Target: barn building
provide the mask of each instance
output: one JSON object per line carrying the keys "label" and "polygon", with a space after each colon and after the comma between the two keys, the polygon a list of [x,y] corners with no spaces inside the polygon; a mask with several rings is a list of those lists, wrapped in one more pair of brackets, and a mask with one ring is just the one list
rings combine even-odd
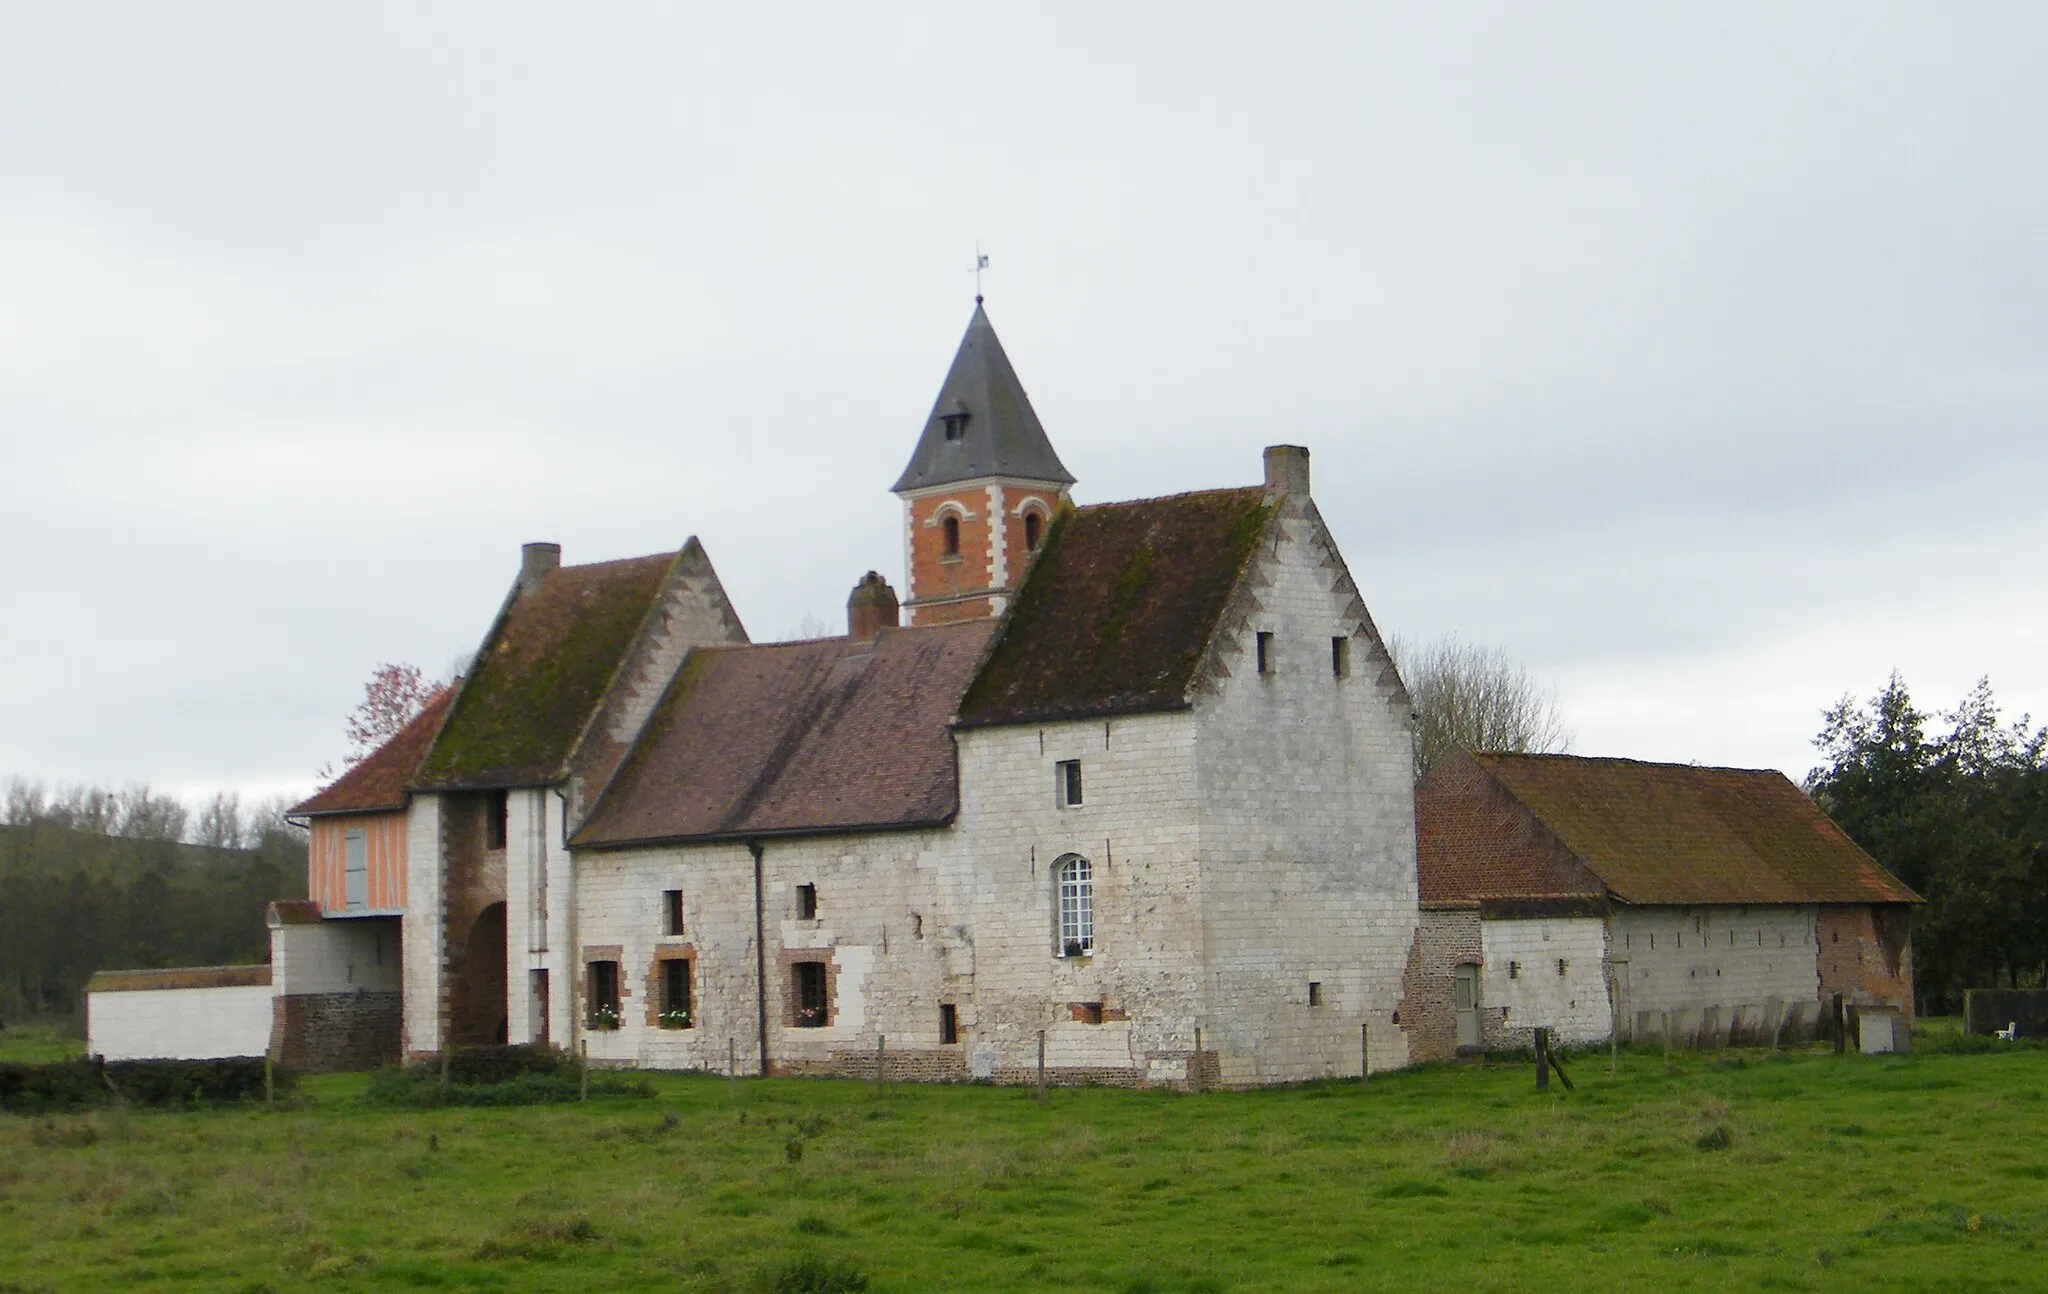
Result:
{"label": "barn building", "polygon": [[1420,1057],[1527,1044],[1533,1027],[1548,1027],[1565,1044],[1604,1040],[1617,1028],[1623,1038],[1708,1046],[1811,1038],[1839,993],[1866,1050],[1909,1047],[1913,1007],[1909,912],[1918,897],[1857,846],[1781,773],[1557,755],[1482,754],[1458,757],[1431,770],[1415,792],[1422,974],[1430,983],[1406,1016]]}
{"label": "barn building", "polygon": [[1311,494],[1307,450],[1271,447],[1260,484],[1083,508],[980,303],[894,490],[903,508],[905,599],[872,571],[853,588],[843,637],[751,644],[703,548],[575,567],[550,544],[527,544],[514,585],[452,697],[299,810],[313,827],[311,900],[277,907],[279,1051],[338,1055],[335,1020],[383,1013],[405,1054],[500,1040],[585,1044],[596,1061],[780,1073],[870,1072],[880,1040],[901,1076],[1014,1080],[1036,1072],[1040,1035],[1054,1080],[1245,1085],[1357,1072],[1362,1026],[1377,1068],[1410,1060],[1401,1010],[1418,938],[1409,699]]}

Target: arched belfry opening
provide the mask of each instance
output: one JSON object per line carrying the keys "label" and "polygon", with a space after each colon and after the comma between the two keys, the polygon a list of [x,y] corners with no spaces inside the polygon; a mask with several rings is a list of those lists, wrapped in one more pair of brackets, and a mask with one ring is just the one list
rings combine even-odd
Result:
{"label": "arched belfry opening", "polygon": [[1045,539],[1048,516],[1037,508],[1019,512],[1019,500],[1034,498],[1055,509],[1075,480],[1056,454],[979,299],[908,464],[892,490],[904,502],[906,533],[905,623],[923,625],[993,617],[1004,610],[1031,555]]}

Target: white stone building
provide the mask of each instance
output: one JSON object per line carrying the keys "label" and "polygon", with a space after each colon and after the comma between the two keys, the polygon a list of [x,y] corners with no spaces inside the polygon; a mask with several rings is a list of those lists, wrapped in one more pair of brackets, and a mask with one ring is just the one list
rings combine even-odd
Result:
{"label": "white stone building", "polygon": [[1568,756],[1483,754],[1457,758],[1432,770],[1416,792],[1422,935],[1412,1025],[1420,1057],[1435,1058],[1461,1050],[1527,1045],[1533,1028],[1548,1027],[1566,1045],[1621,1037],[1708,1046],[1809,1038],[1829,1025],[1836,996],[1867,1049],[1909,1046],[1913,1004],[1908,908],[1919,899],[1853,842],[1781,773]]}
{"label": "white stone building", "polygon": [[459,689],[410,733],[301,808],[316,825],[313,901],[273,923],[300,947],[366,919],[393,920],[402,952],[402,1051],[497,1041],[588,1044],[592,1058],[640,1065],[782,1073],[870,1072],[880,1044],[898,1075],[1016,1080],[1036,1073],[1040,1033],[1054,1080],[1186,1083],[1193,1062],[1210,1084],[1262,1083],[1358,1072],[1363,1029],[1376,1068],[1409,1060],[1398,1015],[1417,928],[1409,700],[1310,493],[1307,450],[1270,448],[1260,485],[1077,509],[1065,497],[1070,482],[979,305],[896,490],[905,513],[906,625],[889,586],[872,572],[853,592],[846,637],[752,646],[701,548],[594,566],[562,566],[555,545],[527,545],[520,575]]}

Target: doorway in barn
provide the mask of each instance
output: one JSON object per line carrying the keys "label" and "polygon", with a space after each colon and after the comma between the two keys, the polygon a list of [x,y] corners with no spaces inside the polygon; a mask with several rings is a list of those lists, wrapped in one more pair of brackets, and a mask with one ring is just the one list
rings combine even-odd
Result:
{"label": "doorway in barn", "polygon": [[1456,1042],[1459,1050],[1476,1050],[1482,1045],[1479,1017],[1479,966],[1466,962],[1455,967],[1454,984],[1454,1002],[1456,1026]]}
{"label": "doorway in barn", "polygon": [[507,934],[505,902],[499,901],[485,906],[473,922],[464,945],[461,970],[454,982],[450,1014],[451,1035],[456,1046],[476,1046],[504,1044],[508,1037]]}

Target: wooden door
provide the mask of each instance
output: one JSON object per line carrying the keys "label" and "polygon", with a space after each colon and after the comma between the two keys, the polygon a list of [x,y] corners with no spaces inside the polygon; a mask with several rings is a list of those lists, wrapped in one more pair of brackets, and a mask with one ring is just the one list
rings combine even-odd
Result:
{"label": "wooden door", "polygon": [[1470,963],[1456,966],[1454,984],[1454,999],[1457,1045],[1461,1048],[1481,1046],[1478,991],[1478,966]]}

